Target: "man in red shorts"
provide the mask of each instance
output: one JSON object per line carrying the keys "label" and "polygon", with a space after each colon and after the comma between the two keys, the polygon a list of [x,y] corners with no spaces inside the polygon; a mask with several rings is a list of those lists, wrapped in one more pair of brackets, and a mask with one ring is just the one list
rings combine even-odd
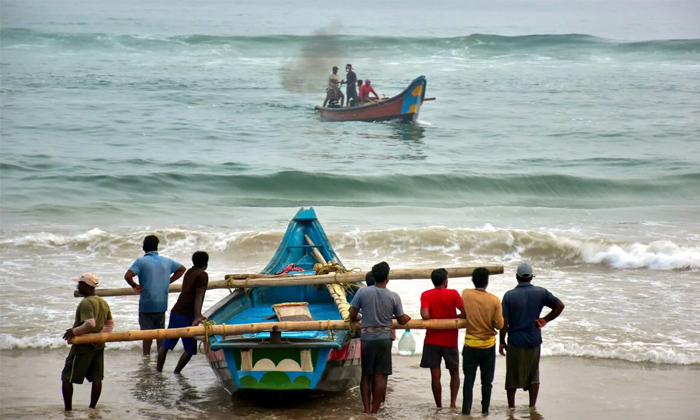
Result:
{"label": "man in red shorts", "polygon": [[[450,373],[450,408],[456,408],[456,401],[460,385],[459,368],[458,329],[452,330],[426,330],[426,336],[424,342],[423,353],[420,365],[423,368],[429,368],[431,373],[431,384],[435,402],[438,408],[442,408],[441,390],[441,360],[445,359],[445,364]],[[431,279],[435,287],[421,294],[421,316],[424,320],[435,319],[457,319],[457,309],[460,313],[459,317],[464,318],[464,311],[462,299],[458,291],[448,288],[448,273],[443,267],[431,272]]]}

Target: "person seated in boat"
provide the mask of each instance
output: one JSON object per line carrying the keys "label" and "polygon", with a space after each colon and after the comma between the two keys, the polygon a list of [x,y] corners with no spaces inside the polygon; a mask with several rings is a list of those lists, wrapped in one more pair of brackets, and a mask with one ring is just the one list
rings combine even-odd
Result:
{"label": "person seated in boat", "polygon": [[378,95],[371,85],[371,81],[365,78],[363,86],[361,86],[359,95],[361,103],[369,102],[373,101],[369,98],[370,93],[373,93],[376,100],[380,100]]}
{"label": "person seated in boat", "polygon": [[338,70],[338,66],[333,66],[332,71],[329,77],[328,81],[327,94],[322,107],[326,107],[329,101],[333,99],[340,99],[340,107],[343,107],[344,101],[344,96],[340,88],[340,81],[337,74]]}
{"label": "person seated in boat", "polygon": [[[348,99],[348,106],[357,106],[361,104],[361,102],[358,95],[352,99]],[[363,85],[363,80],[358,78],[357,83],[357,91],[358,93],[361,89]]]}

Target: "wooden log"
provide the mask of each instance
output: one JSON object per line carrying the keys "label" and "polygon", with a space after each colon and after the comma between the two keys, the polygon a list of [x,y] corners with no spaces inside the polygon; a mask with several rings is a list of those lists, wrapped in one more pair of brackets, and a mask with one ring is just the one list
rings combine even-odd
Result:
{"label": "wooden log", "polygon": [[[237,280],[239,275],[226,275],[227,280],[209,281],[208,289],[242,288],[271,287],[328,284],[356,283],[364,281],[366,273],[358,272],[350,272],[348,273],[331,273],[324,275],[292,276],[278,276],[263,278],[251,278],[247,280]],[[434,268],[414,268],[410,269],[392,269],[389,276],[390,280],[403,280],[430,279],[430,275]],[[446,267],[451,279],[469,277],[478,266],[463,266],[459,267]],[[96,289],[96,295],[101,296],[124,296],[137,294],[129,287],[112,289]],[[504,273],[504,267],[499,265],[483,266],[488,269],[491,275]],[[179,293],[182,288],[182,284],[170,284],[170,293]],[[76,291],[73,296],[81,297]]]}
{"label": "wooden log", "polygon": [[[211,325],[210,330],[210,335],[222,335],[231,336],[249,333],[269,332],[276,328],[277,331],[314,331],[358,329],[360,324],[334,320],[336,321],[299,321],[222,325]],[[79,344],[146,340],[205,336],[205,326],[197,326],[174,329],[138,330],[107,333],[88,334],[75,337],[71,340],[71,344]],[[393,329],[400,329],[408,328],[413,329],[457,329],[466,327],[466,319],[442,319],[426,320],[414,319],[404,325],[400,325],[393,320]]]}
{"label": "wooden log", "polygon": [[428,101],[432,101],[436,100],[436,97],[427,97],[429,98],[425,98],[424,97],[423,102]]}

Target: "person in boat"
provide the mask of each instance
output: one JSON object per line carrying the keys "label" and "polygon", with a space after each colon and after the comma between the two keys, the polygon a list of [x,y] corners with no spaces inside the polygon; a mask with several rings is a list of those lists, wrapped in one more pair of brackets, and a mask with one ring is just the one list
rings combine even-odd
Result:
{"label": "person in boat", "polygon": [[[395,317],[400,325],[404,325],[412,319],[403,311],[401,300],[398,294],[387,289],[390,267],[385,261],[375,265],[372,269],[372,276],[376,283],[372,286],[359,288],[352,301],[349,315],[351,322],[358,322],[362,319],[361,339],[362,376],[361,381],[361,395],[365,413],[377,413],[381,404],[385,400],[388,376],[392,374],[392,362],[391,351],[393,339],[392,334],[393,327],[392,320]],[[358,314],[362,309],[362,315]]]}
{"label": "person in boat", "polygon": [[[202,313],[203,303],[208,284],[208,275],[206,271],[208,265],[209,255],[203,251],[197,251],[192,256],[193,266],[186,271],[183,282],[182,290],[176,303],[171,310],[168,328],[183,328],[197,325],[207,319]],[[182,338],[182,343],[185,351],[181,356],[173,373],[179,374],[197,351],[197,344],[195,338]],[[156,371],[162,372],[168,351],[173,350],[179,340],[178,337],[164,340],[158,354]]]}
{"label": "person in boat", "polygon": [[503,320],[501,303],[498,297],[486,291],[488,286],[489,272],[485,267],[479,267],[474,270],[472,275],[473,289],[464,289],[461,296],[466,314],[467,324],[464,345],[462,353],[464,377],[462,413],[470,416],[473,398],[473,388],[475,382],[477,367],[480,371],[481,383],[481,411],[483,415],[488,414],[490,405],[491,395],[496,362],[496,340],[497,330],[503,328],[504,320]]}
{"label": "person in boat", "polygon": [[[62,373],[62,392],[65,411],[72,411],[73,384],[82,384],[85,378],[92,383],[90,403],[89,408],[95,408],[101,394],[104,371],[104,344],[76,344],[72,345]],[[69,342],[74,337],[92,333],[108,333],[113,331],[114,323],[109,305],[104,299],[95,295],[95,289],[99,284],[99,278],[91,273],[85,273],[81,277],[72,279],[78,282],[77,290],[83,297],[76,310],[73,328],[67,329],[62,338]]]}
{"label": "person in boat", "polygon": [[375,99],[379,99],[378,95],[371,85],[371,80],[365,78],[363,86],[361,86],[359,95],[359,99],[361,103],[369,102],[371,101],[370,96],[369,98],[370,93],[374,94]]}
{"label": "person in boat", "polygon": [[[139,323],[141,330],[161,329],[165,328],[165,314],[168,304],[169,285],[179,279],[185,272],[185,267],[172,259],[158,255],[157,251],[159,240],[155,235],[148,235],[144,239],[142,248],[145,255],[136,260],[125,274],[123,279],[140,295],[139,306]],[[152,340],[143,340],[143,355],[150,355]],[[162,340],[157,340],[157,350],[161,348]],[[139,284],[134,283],[133,277],[138,276]]]}
{"label": "person in boat", "polygon": [[[529,407],[534,408],[536,404],[540,384],[539,374],[540,349],[542,341],[541,329],[560,315],[565,307],[564,303],[545,288],[531,285],[531,281],[534,276],[530,265],[522,262],[517,268],[516,277],[518,284],[515,288],[507,292],[502,299],[504,326],[500,331],[499,354],[506,356],[506,375],[505,384],[509,409],[513,409],[515,405],[515,395],[518,388],[522,388],[529,393]],[[545,316],[540,318],[541,311],[546,306],[552,310]]]}
{"label": "person in boat", "polygon": [[[450,374],[450,408],[455,408],[460,385],[458,339],[458,330],[430,330],[426,331],[420,368],[430,368],[431,380],[431,386],[435,402],[438,408],[442,408],[441,363],[443,359]],[[420,314],[423,320],[436,319],[455,319],[459,309],[459,317],[464,319],[464,309],[461,296],[457,290],[448,288],[448,272],[443,268],[434,270],[431,274],[431,278],[434,288],[422,293]]]}
{"label": "person in boat", "polygon": [[344,101],[344,96],[340,88],[341,83],[337,75],[338,67],[334,66],[328,80],[327,94],[323,104],[323,108],[332,100],[340,100],[340,107],[343,107]]}
{"label": "person in boat", "polygon": [[347,107],[351,106],[355,102],[358,95],[356,87],[357,79],[356,73],[354,72],[351,64],[347,64],[346,67],[347,76],[346,79],[346,87]]}

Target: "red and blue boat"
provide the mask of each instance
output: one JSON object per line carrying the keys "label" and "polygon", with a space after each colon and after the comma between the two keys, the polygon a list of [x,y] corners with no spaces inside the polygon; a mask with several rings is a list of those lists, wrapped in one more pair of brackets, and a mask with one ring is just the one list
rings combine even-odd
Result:
{"label": "red and blue boat", "polygon": [[324,120],[335,121],[364,121],[368,122],[398,120],[410,122],[417,119],[422,105],[425,99],[427,82],[425,76],[420,76],[411,82],[411,84],[401,93],[391,98],[363,104],[359,106],[349,107],[322,107],[318,106],[315,108],[319,114]]}

